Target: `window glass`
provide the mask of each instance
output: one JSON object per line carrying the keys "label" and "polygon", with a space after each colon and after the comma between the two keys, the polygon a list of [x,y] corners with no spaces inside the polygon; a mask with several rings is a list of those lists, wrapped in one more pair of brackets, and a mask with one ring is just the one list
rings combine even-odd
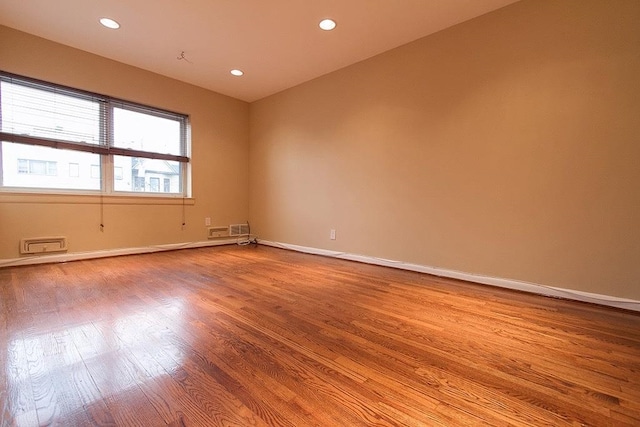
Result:
{"label": "window glass", "polygon": [[[145,191],[169,193],[170,194],[177,194],[181,193],[180,166],[180,162],[155,159],[142,158],[123,156],[114,156],[114,163],[117,168],[122,168],[123,171],[121,180],[116,178],[114,181],[114,190],[125,192],[141,192]],[[161,190],[160,186],[160,182],[164,182]],[[145,183],[148,183],[149,187],[145,187]]]}
{"label": "window glass", "polygon": [[183,155],[181,144],[181,124],[178,120],[161,117],[121,108],[114,108],[114,146],[117,147],[152,152],[177,155]]}
{"label": "window glass", "polygon": [[[3,186],[15,188],[30,188],[92,190],[100,190],[100,180],[91,179],[91,165],[100,162],[100,156],[96,154],[69,150],[60,150],[52,148],[4,142],[2,142],[2,178]],[[98,165],[98,179],[100,177]]]}

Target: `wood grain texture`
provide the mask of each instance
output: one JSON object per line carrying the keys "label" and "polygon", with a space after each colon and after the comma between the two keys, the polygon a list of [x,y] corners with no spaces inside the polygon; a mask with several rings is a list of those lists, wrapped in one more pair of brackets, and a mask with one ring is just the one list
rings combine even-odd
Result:
{"label": "wood grain texture", "polygon": [[227,246],[67,263],[0,269],[0,422],[0,426],[62,425],[67,426],[469,426],[640,426],[640,317],[638,313],[532,295],[416,273],[258,246]]}

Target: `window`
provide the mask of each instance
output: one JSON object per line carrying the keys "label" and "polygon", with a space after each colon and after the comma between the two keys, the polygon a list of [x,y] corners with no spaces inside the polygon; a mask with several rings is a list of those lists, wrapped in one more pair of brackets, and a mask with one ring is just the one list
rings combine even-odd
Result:
{"label": "window", "polygon": [[42,160],[18,159],[18,164],[17,173],[20,174],[42,175],[53,176],[57,176],[57,163],[49,161]]}
{"label": "window", "polygon": [[15,188],[97,191],[104,193],[130,192],[147,192],[178,196],[185,196],[188,168],[188,116],[157,109],[99,95],[0,72],[0,189]]}
{"label": "window", "polygon": [[79,164],[77,163],[69,163],[69,177],[75,177],[75,178],[79,177],[80,173],[79,172]]}
{"label": "window", "polygon": [[150,191],[155,192],[159,192],[159,178],[155,177],[151,177],[150,180]]}
{"label": "window", "polygon": [[29,172],[29,164],[28,160],[20,159],[18,159],[18,169],[17,173],[20,174],[28,174]]}
{"label": "window", "polygon": [[90,178],[95,179],[100,179],[101,176],[100,165],[91,165],[90,168]]}
{"label": "window", "polygon": [[140,192],[144,192],[145,190],[145,178],[143,177],[137,177],[137,176],[133,178],[134,187],[134,191]]}

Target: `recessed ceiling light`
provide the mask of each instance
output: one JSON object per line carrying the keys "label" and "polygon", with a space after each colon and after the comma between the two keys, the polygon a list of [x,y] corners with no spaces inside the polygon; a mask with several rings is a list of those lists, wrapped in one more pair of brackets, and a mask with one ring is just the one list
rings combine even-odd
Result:
{"label": "recessed ceiling light", "polygon": [[234,69],[230,71],[231,74],[235,76],[241,76],[245,73],[241,70],[237,69]]}
{"label": "recessed ceiling light", "polygon": [[319,27],[323,30],[328,31],[333,30],[336,26],[337,25],[335,21],[331,19],[324,19],[319,23]]}
{"label": "recessed ceiling light", "polygon": [[101,18],[100,21],[101,24],[106,27],[112,29],[118,29],[120,26],[120,24],[114,20],[109,18]]}

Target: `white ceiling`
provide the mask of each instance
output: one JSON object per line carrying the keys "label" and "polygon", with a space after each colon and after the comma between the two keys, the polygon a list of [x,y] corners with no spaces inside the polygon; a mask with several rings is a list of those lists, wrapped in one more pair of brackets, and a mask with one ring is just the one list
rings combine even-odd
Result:
{"label": "white ceiling", "polygon": [[[250,102],[272,94],[517,1],[513,0],[0,0],[0,24],[151,71]],[[335,19],[339,25],[331,33],[319,30],[317,23],[326,16]],[[100,17],[112,17],[122,25],[119,30],[108,30],[97,23]],[[234,68],[243,69],[245,76],[235,77],[228,72]],[[177,59],[182,51],[189,62]]]}

